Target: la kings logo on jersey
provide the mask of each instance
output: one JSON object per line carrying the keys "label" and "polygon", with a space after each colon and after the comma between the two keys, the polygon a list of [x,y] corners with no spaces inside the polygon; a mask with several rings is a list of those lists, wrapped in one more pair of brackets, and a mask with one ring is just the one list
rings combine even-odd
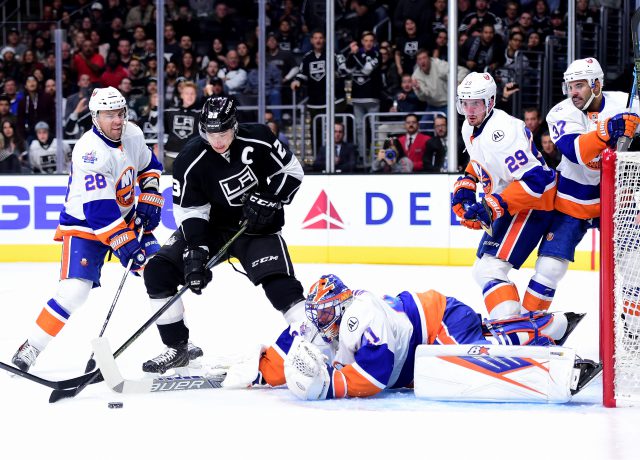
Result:
{"label": "la kings logo on jersey", "polygon": [[173,127],[172,131],[178,138],[183,139],[187,139],[193,134],[194,130],[195,120],[193,116],[185,115],[176,115],[173,120]]}
{"label": "la kings logo on jersey", "polygon": [[243,206],[242,196],[255,185],[257,185],[258,181],[253,171],[246,165],[243,170],[237,174],[220,181],[219,180],[220,186],[230,206]]}
{"label": "la kings logo on jersey", "polygon": [[316,81],[322,80],[325,76],[326,71],[325,68],[325,61],[315,61],[310,63],[309,67],[310,77]]}
{"label": "la kings logo on jersey", "polygon": [[418,47],[418,41],[409,41],[405,43],[404,52],[407,56],[409,56],[413,57],[417,55]]}

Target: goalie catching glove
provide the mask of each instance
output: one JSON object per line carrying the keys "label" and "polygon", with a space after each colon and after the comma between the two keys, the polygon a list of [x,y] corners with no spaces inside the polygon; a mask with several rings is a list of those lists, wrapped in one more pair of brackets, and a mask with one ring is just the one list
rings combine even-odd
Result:
{"label": "goalie catching glove", "polygon": [[267,193],[255,192],[249,195],[244,203],[243,214],[247,222],[247,233],[269,233],[274,226],[277,212],[281,207],[281,202],[273,195]]}
{"label": "goalie catching glove", "polygon": [[296,336],[284,361],[284,372],[288,388],[294,395],[303,400],[311,400],[326,399],[330,384],[329,366],[327,363],[327,357],[323,354],[318,347],[298,336]]}
{"label": "goalie catching glove", "polygon": [[206,268],[206,265],[209,258],[209,253],[207,248],[203,246],[192,248],[186,248],[183,254],[184,273],[185,283],[191,291],[198,295],[200,295],[206,286],[212,279],[212,274],[211,270]]}
{"label": "goalie catching glove", "polygon": [[471,220],[476,220],[482,222],[486,227],[490,227],[493,222],[504,215],[507,210],[507,205],[499,194],[488,194],[483,199],[482,203],[475,203],[468,207],[467,211],[463,215],[464,219]]}

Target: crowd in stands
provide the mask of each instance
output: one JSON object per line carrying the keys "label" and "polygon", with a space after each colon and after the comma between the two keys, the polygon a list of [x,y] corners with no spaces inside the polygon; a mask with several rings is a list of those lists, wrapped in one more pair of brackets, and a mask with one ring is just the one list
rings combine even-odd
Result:
{"label": "crowd in stands", "polygon": [[[56,113],[62,113],[64,139],[74,141],[92,126],[87,102],[94,87],[114,86],[128,99],[129,119],[138,124],[151,142],[157,137],[157,122],[164,122],[165,169],[170,172],[170,164],[184,142],[197,134],[198,110],[204,98],[213,95],[232,95],[245,105],[256,105],[258,90],[258,40],[266,37],[266,104],[278,106],[307,99],[310,114],[320,113],[324,104],[324,20],[315,12],[326,0],[267,0],[267,30],[261,35],[257,29],[257,3],[253,0],[166,0],[163,56],[156,55],[155,1],[147,0],[45,0],[40,15],[5,29],[6,41],[0,48],[0,173],[53,173],[52,138],[56,128]],[[453,117],[456,113],[447,107],[447,2],[443,0],[336,0],[336,112],[355,114],[356,123],[364,130],[363,115],[373,112],[415,113],[434,110]],[[546,35],[566,36],[565,2],[557,0],[458,0],[459,36],[458,81],[471,71],[489,70],[501,82],[498,106],[509,110],[508,100],[518,89],[499,78],[504,70],[514,70],[514,54],[519,50],[540,51]],[[446,117],[433,118],[433,132],[418,133],[418,115],[404,116],[405,132],[382,145],[370,168],[376,172],[446,172]],[[557,165],[539,108],[533,107],[514,115],[527,120],[541,152]],[[66,32],[66,40],[62,45],[62,107],[55,107],[55,61],[53,31],[59,23]],[[291,122],[290,113],[275,106],[269,113],[271,127],[281,138]],[[577,0],[578,22],[598,22],[598,15],[588,0]],[[352,146],[345,147],[350,156],[346,161],[336,152],[336,163],[344,173],[359,169]],[[326,151],[321,140],[312,148],[316,162],[309,169],[322,171]],[[336,145],[343,144],[345,125],[337,123]],[[157,79],[164,78],[164,94],[158,95]],[[164,100],[165,114],[158,115],[159,97]]]}

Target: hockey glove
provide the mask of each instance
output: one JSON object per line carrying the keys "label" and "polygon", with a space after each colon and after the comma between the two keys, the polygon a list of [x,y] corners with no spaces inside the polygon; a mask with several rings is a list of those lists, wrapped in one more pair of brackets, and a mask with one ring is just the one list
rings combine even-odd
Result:
{"label": "hockey glove", "polygon": [[455,183],[453,193],[451,204],[454,212],[458,217],[462,218],[465,212],[464,204],[476,203],[476,182],[473,177],[467,175],[465,176],[460,176]]}
{"label": "hockey glove", "polygon": [[127,267],[130,260],[132,260],[131,270],[138,270],[142,268],[146,262],[146,257],[141,244],[137,239],[134,231],[128,228],[115,232],[109,239],[109,244],[123,266]]}
{"label": "hockey glove", "polygon": [[634,113],[625,113],[623,114],[618,114],[605,120],[598,122],[597,129],[598,137],[610,147],[615,147],[620,137],[624,137],[633,138],[636,130],[640,121],[640,117]]}
{"label": "hockey glove", "polygon": [[274,196],[267,193],[255,192],[249,195],[244,203],[243,214],[247,221],[247,233],[268,233],[272,228],[278,211],[281,207],[281,202]]}
{"label": "hockey glove", "polygon": [[200,246],[201,247],[190,248],[186,248],[183,254],[183,256],[185,283],[191,291],[198,295],[200,295],[206,286],[212,279],[212,274],[211,270],[206,268],[206,264],[209,258],[209,254],[206,247]]}
{"label": "hockey glove", "polygon": [[164,203],[164,199],[161,194],[155,191],[141,193],[138,198],[138,203],[136,209],[136,216],[135,223],[136,227],[144,226],[145,230],[152,231],[159,225],[161,217],[161,211]]}
{"label": "hockey glove", "polygon": [[464,227],[475,230],[480,230],[483,228],[481,223],[477,220],[472,220],[462,219],[460,222]]}
{"label": "hockey glove", "polygon": [[499,194],[488,194],[483,198],[482,203],[473,203],[464,214],[464,219],[477,220],[484,224],[486,227],[490,227],[493,222],[504,215],[507,209],[507,205],[503,200]]}

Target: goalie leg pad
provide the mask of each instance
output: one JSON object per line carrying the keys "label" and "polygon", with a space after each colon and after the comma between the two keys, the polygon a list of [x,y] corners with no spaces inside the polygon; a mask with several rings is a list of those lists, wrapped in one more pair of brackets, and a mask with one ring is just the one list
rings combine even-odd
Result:
{"label": "goalie leg pad", "polygon": [[483,334],[487,337],[493,337],[496,343],[500,345],[536,345],[543,346],[553,344],[564,335],[567,328],[567,319],[565,315],[561,313],[552,314],[540,312],[536,313],[533,312],[521,315],[510,318],[494,320],[487,320],[483,321]]}
{"label": "goalie leg pad", "polygon": [[327,357],[321,353],[319,349],[314,345],[297,336],[294,341],[288,354],[284,362],[284,369],[287,385],[290,391],[298,398],[304,400],[311,400],[326,399],[330,384],[330,378],[326,362]]}
{"label": "goalie leg pad", "polygon": [[414,377],[414,389],[416,397],[435,400],[469,401],[563,403],[570,400],[574,373],[575,352],[569,348],[559,347],[484,345],[449,345],[439,346],[419,345],[416,350]]}

